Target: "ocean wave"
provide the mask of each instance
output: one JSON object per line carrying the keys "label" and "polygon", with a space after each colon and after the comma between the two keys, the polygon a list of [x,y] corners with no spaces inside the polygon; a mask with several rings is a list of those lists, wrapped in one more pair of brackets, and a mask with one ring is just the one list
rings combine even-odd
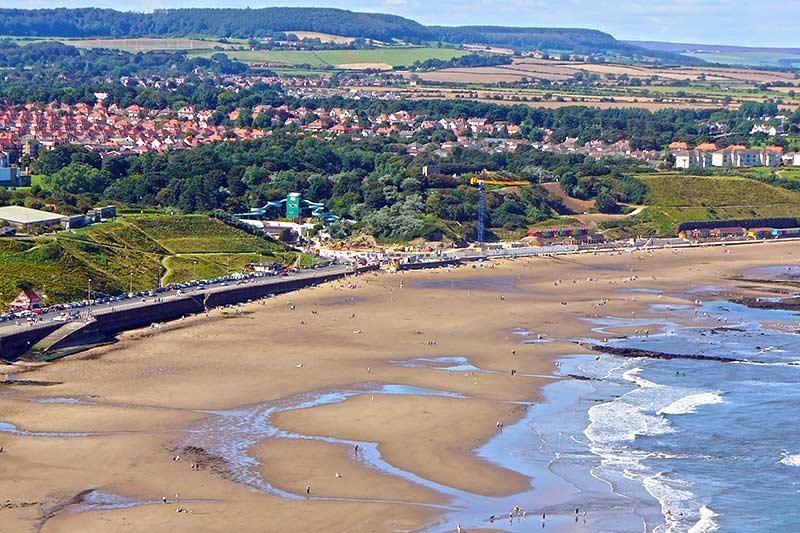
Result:
{"label": "ocean wave", "polygon": [[635,384],[642,388],[652,388],[659,387],[659,385],[643,378],[639,375],[643,372],[642,368],[637,367],[626,371],[622,374],[623,379],[630,382]]}
{"label": "ocean wave", "polygon": [[667,434],[675,431],[665,417],[655,416],[643,412],[639,406],[623,401],[614,401],[606,403],[594,405],[589,410],[590,423],[584,433],[594,444],[612,445],[634,440],[638,436],[651,436]]}
{"label": "ocean wave", "polygon": [[695,495],[685,487],[681,481],[671,479],[665,472],[659,472],[654,475],[646,477],[642,480],[643,487],[659,502],[665,521],[664,528],[659,527],[658,531],[665,531],[671,533],[684,530],[686,525],[682,525],[682,520],[694,512],[693,500]]}
{"label": "ocean wave", "polygon": [[699,406],[724,403],[722,396],[716,392],[704,392],[694,394],[684,397],[657,411],[657,414],[662,414],[675,415],[695,413]]}
{"label": "ocean wave", "polygon": [[790,455],[785,453],[782,459],[778,462],[785,465],[790,466],[800,467],[800,454]]}
{"label": "ocean wave", "polygon": [[705,505],[700,508],[700,520],[689,529],[689,533],[708,533],[719,529],[719,525],[715,522],[714,518],[718,516],[718,514]]}

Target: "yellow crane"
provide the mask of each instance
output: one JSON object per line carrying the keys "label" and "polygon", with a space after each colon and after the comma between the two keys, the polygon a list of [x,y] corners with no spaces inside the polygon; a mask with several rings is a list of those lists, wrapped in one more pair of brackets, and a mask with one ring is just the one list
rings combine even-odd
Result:
{"label": "yellow crane", "polygon": [[479,244],[483,244],[484,240],[485,224],[486,192],[485,185],[516,186],[524,186],[531,185],[531,182],[522,180],[510,180],[506,179],[500,174],[483,170],[479,176],[473,176],[470,180],[470,185],[478,185],[479,189],[479,206],[477,235]]}

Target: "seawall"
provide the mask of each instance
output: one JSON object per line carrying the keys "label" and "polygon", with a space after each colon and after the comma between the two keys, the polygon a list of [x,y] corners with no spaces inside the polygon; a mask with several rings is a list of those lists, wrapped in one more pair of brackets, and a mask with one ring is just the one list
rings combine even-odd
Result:
{"label": "seawall", "polygon": [[[268,295],[290,292],[350,275],[379,269],[378,264],[355,269],[349,268],[338,271],[305,274],[301,277],[265,278],[236,285],[213,288],[208,290],[154,301],[129,303],[101,310],[92,314],[94,320],[47,348],[46,352],[51,353],[66,348],[92,344],[102,340],[108,340],[122,332],[179,319],[185,316],[204,312],[208,308],[221,307],[259,299]],[[64,326],[63,323],[47,322],[32,326],[22,326],[0,334],[0,358],[10,362],[25,357],[33,346]]]}

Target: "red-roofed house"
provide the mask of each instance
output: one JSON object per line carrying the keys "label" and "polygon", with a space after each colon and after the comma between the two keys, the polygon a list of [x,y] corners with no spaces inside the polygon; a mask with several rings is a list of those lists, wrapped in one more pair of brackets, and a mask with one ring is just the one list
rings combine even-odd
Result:
{"label": "red-roofed house", "polygon": [[14,312],[19,312],[27,310],[30,311],[41,307],[43,301],[40,295],[36,293],[33,289],[23,289],[11,303],[11,310]]}

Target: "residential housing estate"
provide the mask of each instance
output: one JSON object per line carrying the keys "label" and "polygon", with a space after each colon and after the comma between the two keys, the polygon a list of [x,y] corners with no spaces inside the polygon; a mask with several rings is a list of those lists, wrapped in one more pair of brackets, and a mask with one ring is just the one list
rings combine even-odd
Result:
{"label": "residential housing estate", "polygon": [[783,158],[783,148],[776,146],[768,146],[762,149],[753,149],[740,145],[733,145],[719,150],[714,144],[707,143],[699,145],[693,149],[688,149],[686,143],[675,142],[670,145],[670,149],[675,158],[675,168],[681,169],[718,167],[722,168],[731,167],[736,168],[762,166],[774,167],[781,165]]}

